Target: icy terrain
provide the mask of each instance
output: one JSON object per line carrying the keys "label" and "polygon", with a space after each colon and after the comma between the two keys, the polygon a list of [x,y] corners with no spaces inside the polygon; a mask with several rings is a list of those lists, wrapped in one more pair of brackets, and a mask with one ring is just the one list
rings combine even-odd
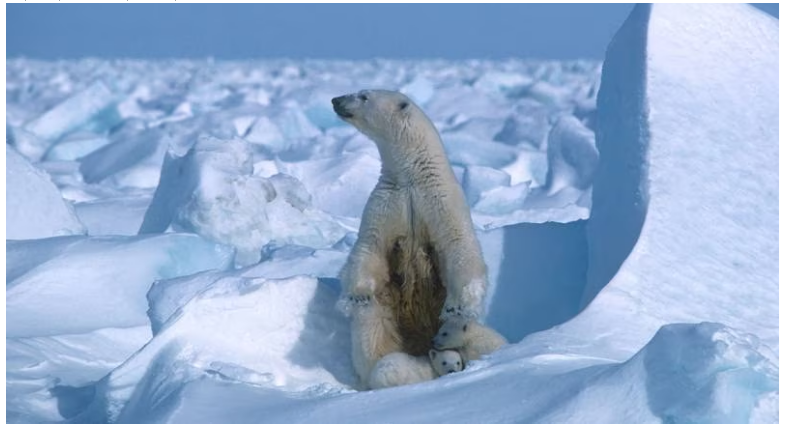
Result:
{"label": "icy terrain", "polygon": [[[609,46],[605,62],[469,61],[298,61],[238,62],[184,61],[98,61],[46,62],[16,59],[7,61],[7,184],[6,405],[8,422],[320,422],[546,423],[778,422],[778,21],[744,5],[638,5]],[[402,89],[424,108],[440,130],[454,171],[467,196],[490,273],[485,320],[512,343],[458,372],[424,384],[358,393],[349,355],[349,323],[334,307],[341,287],[336,276],[355,240],[362,210],[380,170],[376,146],[334,116],[329,99],[364,88]]]}

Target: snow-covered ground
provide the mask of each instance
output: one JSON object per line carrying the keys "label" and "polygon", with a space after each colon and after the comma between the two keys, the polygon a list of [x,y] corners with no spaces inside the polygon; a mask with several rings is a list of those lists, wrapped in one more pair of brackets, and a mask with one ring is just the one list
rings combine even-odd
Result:
{"label": "snow-covered ground", "polygon": [[[638,5],[610,45],[605,62],[479,61],[277,61],[253,62],[88,60],[55,62],[7,60],[7,184],[6,405],[8,422],[451,422],[484,423],[521,422],[778,422],[778,21],[744,5]],[[422,106],[440,130],[456,176],[463,185],[489,270],[490,284],[485,320],[512,343],[456,373],[422,384],[369,392],[358,391],[350,360],[348,320],[335,307],[340,287],[336,276],[355,240],[361,212],[381,168],[375,145],[335,117],[329,99],[365,88],[399,88]]]}

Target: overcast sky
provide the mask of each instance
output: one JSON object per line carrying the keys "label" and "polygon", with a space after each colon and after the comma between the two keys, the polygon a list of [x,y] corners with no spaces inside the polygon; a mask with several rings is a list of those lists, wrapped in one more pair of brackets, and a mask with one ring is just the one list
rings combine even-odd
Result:
{"label": "overcast sky", "polygon": [[[93,57],[116,58],[162,58],[167,57],[236,59],[259,58],[339,58],[343,59],[386,58],[479,58],[602,59],[605,48],[632,8],[630,4],[504,4],[498,5],[454,4],[93,4],[6,4],[6,57],[21,56],[44,59]],[[778,4],[763,6],[770,13],[778,17]]]}

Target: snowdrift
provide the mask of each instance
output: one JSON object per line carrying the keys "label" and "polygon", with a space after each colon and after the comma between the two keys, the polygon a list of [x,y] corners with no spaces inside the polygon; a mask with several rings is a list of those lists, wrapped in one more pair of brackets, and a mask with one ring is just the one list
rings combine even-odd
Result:
{"label": "snowdrift", "polygon": [[[345,423],[737,423],[778,421],[777,108],[778,23],[747,5],[638,5],[608,47],[600,84],[598,64],[582,62],[309,61],[231,62],[44,62],[10,59],[7,72],[8,139],[28,160],[7,148],[9,193],[15,164],[26,181],[42,178],[25,213],[67,212],[37,235],[7,241],[7,422]],[[454,171],[466,193],[490,275],[485,320],[512,343],[454,373],[426,383],[376,391],[357,391],[350,356],[348,320],[334,308],[341,287],[336,276],[355,240],[363,205],[378,176],[379,161],[374,144],[333,117],[329,98],[363,87],[403,88],[420,103],[442,133]]]}

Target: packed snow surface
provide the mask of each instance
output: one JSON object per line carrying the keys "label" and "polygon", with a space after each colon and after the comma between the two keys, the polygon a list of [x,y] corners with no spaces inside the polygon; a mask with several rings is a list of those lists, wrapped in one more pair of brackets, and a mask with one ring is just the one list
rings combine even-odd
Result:
{"label": "packed snow surface", "polygon": [[[6,402],[8,422],[346,423],[350,422],[515,423],[717,423],[778,422],[778,107],[778,22],[745,5],[638,5],[610,44],[605,62],[479,61],[269,61],[259,62],[82,60],[49,62],[20,59],[7,60],[7,183]],[[338,273],[356,239],[362,211],[381,169],[375,144],[335,117],[329,99],[365,88],[399,89],[421,105],[440,131],[455,175],[464,188],[490,275],[484,322],[503,334],[511,344],[468,365],[466,370],[413,386],[358,392],[350,357],[349,320],[335,308],[340,291]]]}

